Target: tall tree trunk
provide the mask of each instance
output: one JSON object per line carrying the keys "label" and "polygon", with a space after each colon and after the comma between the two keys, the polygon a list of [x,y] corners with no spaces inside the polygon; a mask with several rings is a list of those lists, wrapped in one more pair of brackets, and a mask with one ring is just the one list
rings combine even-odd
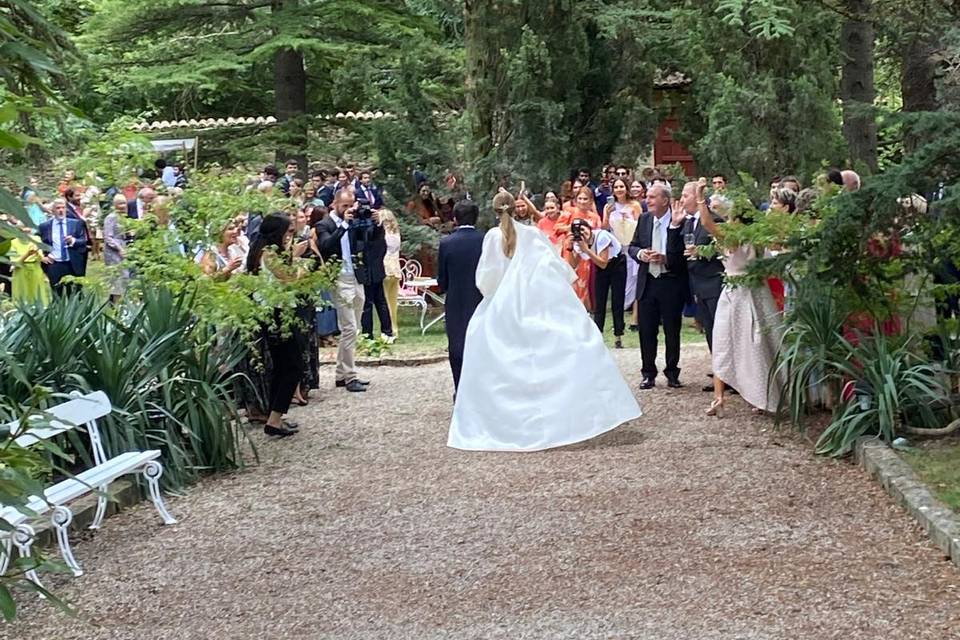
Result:
{"label": "tall tree trunk", "polygon": [[464,5],[465,83],[466,105],[469,121],[471,139],[469,143],[469,162],[473,165],[485,158],[493,149],[493,132],[496,101],[495,79],[498,73],[497,69],[498,59],[496,45],[489,28],[490,22],[490,14],[495,12],[495,3],[485,0],[465,0]]}
{"label": "tall tree trunk", "polygon": [[[901,91],[904,112],[913,112],[934,111],[938,109],[938,100],[936,84],[936,63],[932,57],[940,45],[932,34],[916,34],[904,47],[902,57]],[[922,138],[907,127],[904,133],[904,148],[907,153],[911,152],[923,143]]]}
{"label": "tall tree trunk", "polygon": [[874,75],[874,28],[870,15],[873,0],[845,0],[846,11],[850,17],[844,23],[841,30],[841,48],[843,59],[841,82],[841,96],[843,107],[843,133],[847,143],[851,159],[855,162],[864,164],[873,172],[877,167],[877,128],[875,116],[872,110],[875,98]]}
{"label": "tall tree trunk", "polygon": [[[277,150],[277,162],[284,162],[288,157],[300,160],[302,170],[306,170],[306,157],[305,152],[308,128],[306,118],[306,74],[302,52],[292,49],[281,49],[274,56],[274,94],[276,119],[280,122],[282,137]],[[277,0],[272,5],[272,10],[277,13],[287,8],[295,8],[298,4],[298,0]]]}

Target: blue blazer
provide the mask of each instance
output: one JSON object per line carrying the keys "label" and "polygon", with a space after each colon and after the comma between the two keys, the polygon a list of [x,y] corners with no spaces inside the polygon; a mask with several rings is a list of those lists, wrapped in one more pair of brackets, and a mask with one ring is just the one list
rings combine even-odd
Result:
{"label": "blue blazer", "polygon": [[[70,263],[76,273],[84,273],[86,268],[86,256],[88,248],[88,240],[85,223],[81,220],[70,218],[65,218],[65,234],[75,237],[75,243],[67,248],[67,254]],[[54,226],[57,222],[57,218],[51,218],[40,224],[38,230],[41,241],[52,249]],[[44,251],[44,255],[49,255],[51,251]]]}
{"label": "blue blazer", "polygon": [[482,295],[476,286],[476,270],[482,252],[484,233],[475,229],[461,228],[441,240],[438,255],[438,285],[441,291],[446,293],[445,304],[445,324],[451,352],[462,353],[467,327],[476,308],[482,300]]}

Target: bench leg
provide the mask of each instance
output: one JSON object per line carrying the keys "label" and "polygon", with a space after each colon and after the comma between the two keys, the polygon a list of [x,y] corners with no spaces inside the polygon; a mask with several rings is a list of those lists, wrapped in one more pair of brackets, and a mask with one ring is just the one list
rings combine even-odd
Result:
{"label": "bench leg", "polygon": [[2,543],[0,543],[0,576],[5,574],[10,563],[13,545],[13,532],[8,532],[2,539]]}
{"label": "bench leg", "polygon": [[83,575],[83,571],[73,555],[69,540],[69,526],[73,519],[72,511],[68,508],[63,506],[58,506],[54,508],[51,517],[51,522],[56,531],[57,538],[63,560],[71,570],[76,578]]}
{"label": "bench leg", "polygon": [[152,501],[165,524],[174,524],[178,521],[167,511],[160,492],[158,481],[163,472],[162,465],[158,462],[154,460],[147,463],[144,467],[142,472],[148,483],[150,495]]}
{"label": "bench leg", "polygon": [[107,492],[107,486],[98,487],[99,492],[98,498],[97,509],[93,521],[89,527],[89,529],[99,529],[105,516],[108,503]]}
{"label": "bench leg", "polygon": [[[17,526],[14,532],[14,543],[18,551],[21,558],[31,558],[31,548],[35,536],[35,532],[31,526],[26,524],[22,524]],[[25,577],[39,587],[43,587],[34,568],[25,572]],[[41,594],[41,598],[45,597]]]}

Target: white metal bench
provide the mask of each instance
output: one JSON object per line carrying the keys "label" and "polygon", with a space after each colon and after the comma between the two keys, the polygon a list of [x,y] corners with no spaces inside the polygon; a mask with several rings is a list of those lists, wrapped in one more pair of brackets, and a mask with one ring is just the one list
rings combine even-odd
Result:
{"label": "white metal bench", "polygon": [[[44,490],[44,496],[30,496],[25,507],[36,515],[28,515],[17,509],[0,505],[0,517],[14,527],[13,536],[7,536],[0,549],[0,576],[6,571],[15,545],[21,557],[30,557],[35,532],[30,524],[31,519],[50,513],[50,521],[55,530],[63,559],[77,577],[83,573],[70,548],[68,530],[74,515],[67,504],[88,493],[98,492],[97,510],[90,528],[99,529],[105,516],[108,502],[107,490],[110,483],[124,475],[141,472],[147,481],[151,500],[166,525],[177,522],[167,510],[161,496],[158,482],[163,470],[159,461],[160,451],[129,452],[107,459],[105,454],[96,420],[110,414],[113,408],[105,393],[96,392],[85,395],[74,392],[71,400],[47,410],[49,426],[34,428],[23,431],[18,423],[10,424],[10,433],[17,434],[16,443],[25,447],[54,437],[82,425],[86,427],[94,459],[93,467]],[[35,571],[27,571],[27,578],[40,585]]]}

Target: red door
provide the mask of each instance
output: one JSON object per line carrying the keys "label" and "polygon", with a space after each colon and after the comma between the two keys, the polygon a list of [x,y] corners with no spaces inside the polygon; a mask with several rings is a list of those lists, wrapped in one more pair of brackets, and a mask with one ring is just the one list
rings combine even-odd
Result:
{"label": "red door", "polygon": [[664,165],[681,164],[687,179],[696,179],[697,175],[696,166],[691,152],[680,143],[674,140],[673,131],[679,128],[679,121],[674,113],[662,122],[657,132],[654,147],[654,161],[657,166]]}

